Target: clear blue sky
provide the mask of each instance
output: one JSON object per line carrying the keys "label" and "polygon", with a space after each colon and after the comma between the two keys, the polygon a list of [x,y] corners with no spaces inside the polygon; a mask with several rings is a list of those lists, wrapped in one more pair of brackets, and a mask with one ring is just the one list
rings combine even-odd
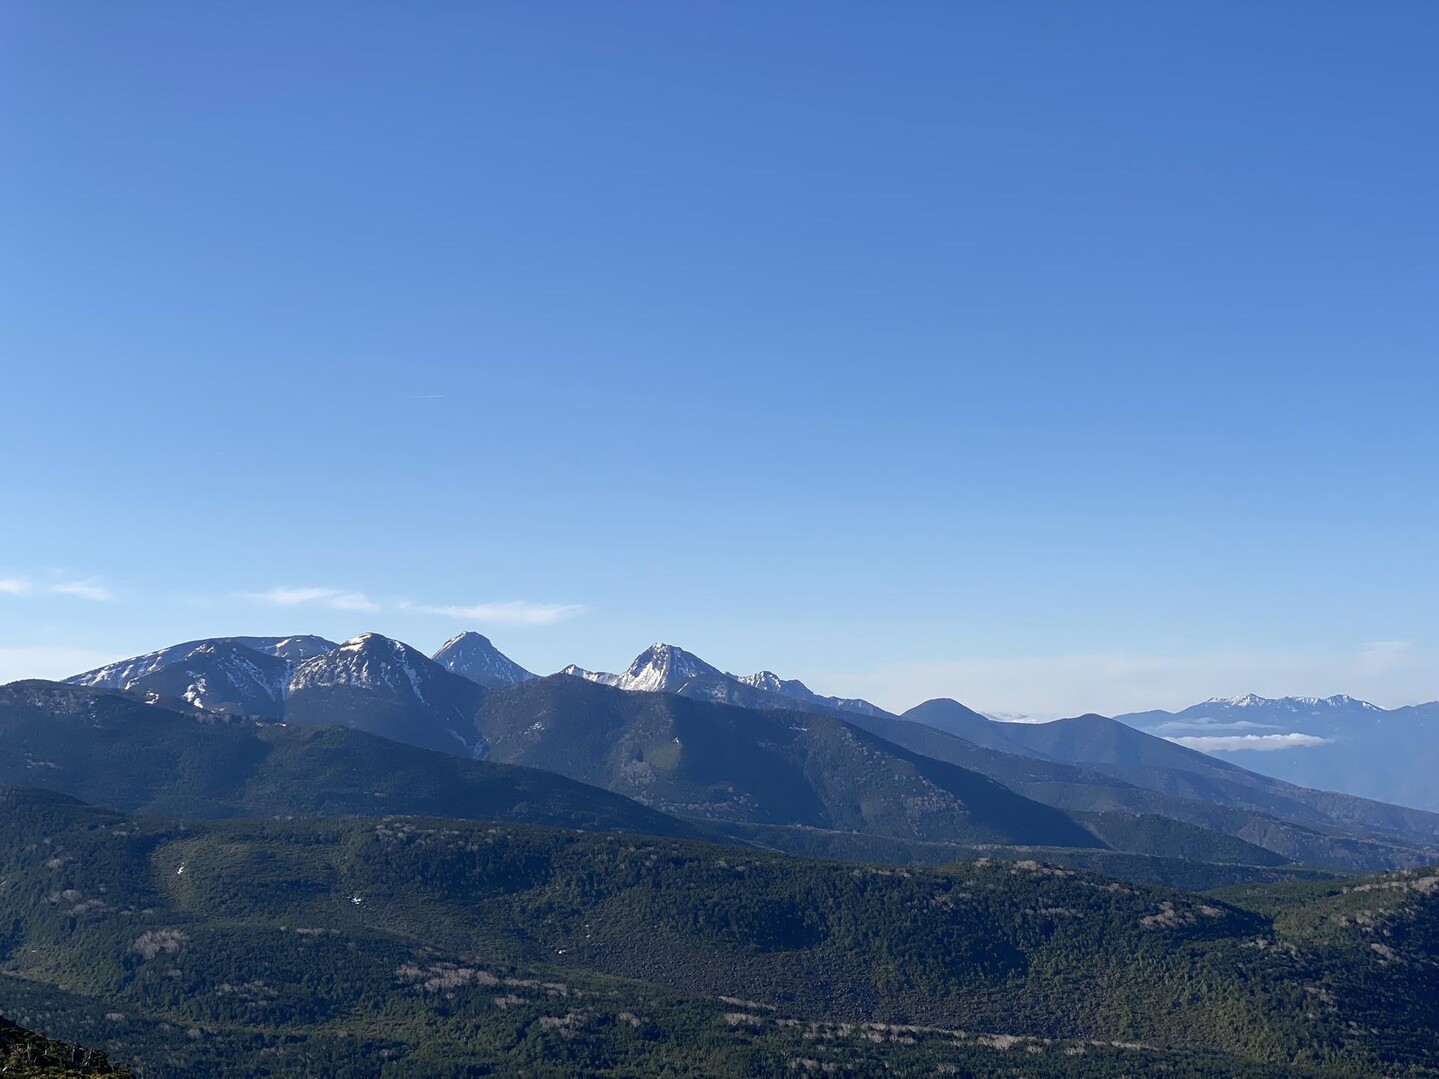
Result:
{"label": "clear blue sky", "polygon": [[1432,3],[67,3],[11,1],[0,10],[0,455],[0,676],[62,673],[81,661],[222,633],[383,631],[429,649],[460,628],[479,628],[531,669],[620,666],[652,639],[674,640],[737,672],[764,666],[899,707],[941,691],[990,709],[1073,711],[1187,703],[1195,694],[1356,692],[1387,703],[1438,696],[1439,354],[1439,7]]}

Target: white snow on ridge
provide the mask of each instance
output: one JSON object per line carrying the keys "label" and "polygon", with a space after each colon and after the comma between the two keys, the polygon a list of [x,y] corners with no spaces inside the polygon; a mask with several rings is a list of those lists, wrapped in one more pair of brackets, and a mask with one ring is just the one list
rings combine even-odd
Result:
{"label": "white snow on ridge", "polygon": [[739,681],[754,688],[773,693],[785,693],[785,681],[771,671],[766,670],[738,678]]}
{"label": "white snow on ridge", "polygon": [[371,688],[382,685],[400,697],[411,696],[422,703],[427,703],[426,686],[415,659],[424,659],[421,653],[407,645],[375,633],[365,633],[346,641],[332,652],[314,658],[300,665],[295,671],[289,686],[291,693],[312,687],[346,685]]}
{"label": "white snow on ridge", "polygon": [[619,686],[621,676],[605,672],[597,672],[578,667],[577,665],[572,664],[565,667],[560,673],[573,677],[577,677],[589,681],[613,687]]}
{"label": "white snow on ridge", "polygon": [[888,715],[881,708],[862,700],[820,696],[798,680],[786,680],[767,670],[744,676],[738,676],[724,672],[682,648],[657,642],[640,654],[623,674],[590,671],[575,665],[568,665],[561,673],[632,692],[653,692],[668,693],[761,709],[794,708],[790,701],[812,706],[807,710],[842,711],[879,716]]}
{"label": "white snow on ridge", "polygon": [[656,643],[640,654],[623,674],[590,671],[575,665],[568,665],[561,673],[632,692],[677,692],[694,679],[725,679],[726,675],[691,653],[672,645]]}
{"label": "white snow on ridge", "polygon": [[[129,690],[138,681],[148,675],[199,656],[215,656],[218,649],[228,646],[236,655],[241,654],[235,649],[246,649],[286,661],[292,667],[298,662],[327,652],[335,647],[334,643],[312,635],[286,637],[225,637],[193,640],[103,666],[68,678],[66,682],[101,689]],[[251,663],[255,682],[271,684]],[[278,700],[286,691],[280,685]]]}
{"label": "white snow on ridge", "polygon": [[201,641],[192,641],[103,666],[65,679],[70,683],[104,689],[127,689],[136,681],[144,676],[189,658],[197,649],[209,642]]}
{"label": "white snow on ridge", "polygon": [[1369,702],[1357,699],[1345,694],[1338,694],[1323,698],[1310,696],[1290,696],[1279,698],[1265,698],[1252,693],[1237,697],[1223,698],[1215,697],[1204,702],[1200,707],[1212,705],[1236,708],[1267,708],[1297,712],[1301,710],[1331,710],[1354,709],[1369,711],[1384,711],[1380,707]]}

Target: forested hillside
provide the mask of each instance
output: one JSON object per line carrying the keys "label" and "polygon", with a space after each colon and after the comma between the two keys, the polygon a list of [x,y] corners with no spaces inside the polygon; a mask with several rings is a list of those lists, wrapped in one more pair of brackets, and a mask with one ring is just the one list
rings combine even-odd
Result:
{"label": "forested hillside", "polygon": [[260,1061],[321,1062],[328,1074],[366,1074],[360,1060],[386,1059],[396,1075],[504,1061],[545,1074],[793,1074],[809,1060],[867,1067],[886,1059],[907,1074],[927,1074],[944,1062],[966,1070],[1024,1064],[1013,1074],[1164,1074],[1279,1074],[1435,1074],[1438,977],[1433,959],[1439,898],[1434,875],[1400,874],[1353,883],[1284,884],[1214,898],[1125,883],[1036,862],[973,862],[942,869],[901,869],[808,860],[672,839],[592,835],[520,825],[412,819],[174,824],[96,809],[53,795],[9,794],[0,842],[0,925],[9,925],[0,1009],[50,1014],[49,1034],[101,1030],[112,1058],[165,1062],[166,1074],[252,1074]]}

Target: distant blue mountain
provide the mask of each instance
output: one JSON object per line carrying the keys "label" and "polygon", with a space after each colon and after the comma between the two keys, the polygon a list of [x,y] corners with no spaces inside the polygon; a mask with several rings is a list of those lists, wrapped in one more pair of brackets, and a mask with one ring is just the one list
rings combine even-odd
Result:
{"label": "distant blue mountain", "polygon": [[1121,715],[1114,718],[1130,726],[1258,772],[1293,783],[1439,811],[1439,701],[1388,710],[1351,696],[1266,698],[1251,694],[1239,697],[1215,698],[1176,712],[1158,710]]}

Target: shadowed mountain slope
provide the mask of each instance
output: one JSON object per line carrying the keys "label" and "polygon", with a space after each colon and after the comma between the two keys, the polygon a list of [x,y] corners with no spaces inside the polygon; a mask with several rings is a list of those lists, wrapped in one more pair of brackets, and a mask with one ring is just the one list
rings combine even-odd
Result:
{"label": "shadowed mountain slope", "polygon": [[982,775],[890,745],[834,715],[740,709],[665,693],[628,692],[559,674],[486,693],[475,719],[492,759],[544,768],[633,797],[663,810],[694,818],[849,829],[911,838],[1086,846],[1100,843],[1062,812],[1029,800]]}
{"label": "shadowed mountain slope", "polygon": [[484,691],[469,679],[453,673],[409,645],[374,633],[365,633],[297,667],[290,681],[285,722],[306,726],[346,726],[405,743],[468,756],[484,756],[484,747],[475,737],[471,719]]}
{"label": "shadowed mountain slope", "polygon": [[22,682],[0,687],[0,783],[41,787],[117,808],[189,817],[372,815],[394,813],[534,821],[577,828],[618,829],[668,835],[696,834],[691,826],[623,797],[546,772],[472,760],[389,741],[363,732],[341,728],[305,729],[149,704],[114,692],[46,682]]}
{"label": "shadowed mountain slope", "polygon": [[[1167,817],[1234,836],[1306,864],[1358,870],[1416,866],[1439,860],[1439,819],[1430,814],[1339,795],[1291,787],[1165,743],[1153,750],[1162,760],[1197,760],[1196,771],[1143,764],[1076,763],[1046,758],[1033,746],[1026,755],[987,748],[924,724],[902,719],[859,717],[854,721],[884,738],[911,750],[981,772],[1036,800],[1075,812],[1118,811]],[[1053,749],[1064,746],[1071,737],[1041,734]],[[1087,721],[1039,725],[1051,727],[1069,724],[1082,733],[1092,725]],[[1031,725],[995,724],[1018,728],[1015,739],[1023,738]],[[1148,750],[1128,748],[1125,755],[1142,759]],[[1106,745],[1104,737],[1083,741],[1089,747]],[[1132,731],[1136,740],[1161,741]],[[1105,729],[1114,722],[1097,717]]]}

